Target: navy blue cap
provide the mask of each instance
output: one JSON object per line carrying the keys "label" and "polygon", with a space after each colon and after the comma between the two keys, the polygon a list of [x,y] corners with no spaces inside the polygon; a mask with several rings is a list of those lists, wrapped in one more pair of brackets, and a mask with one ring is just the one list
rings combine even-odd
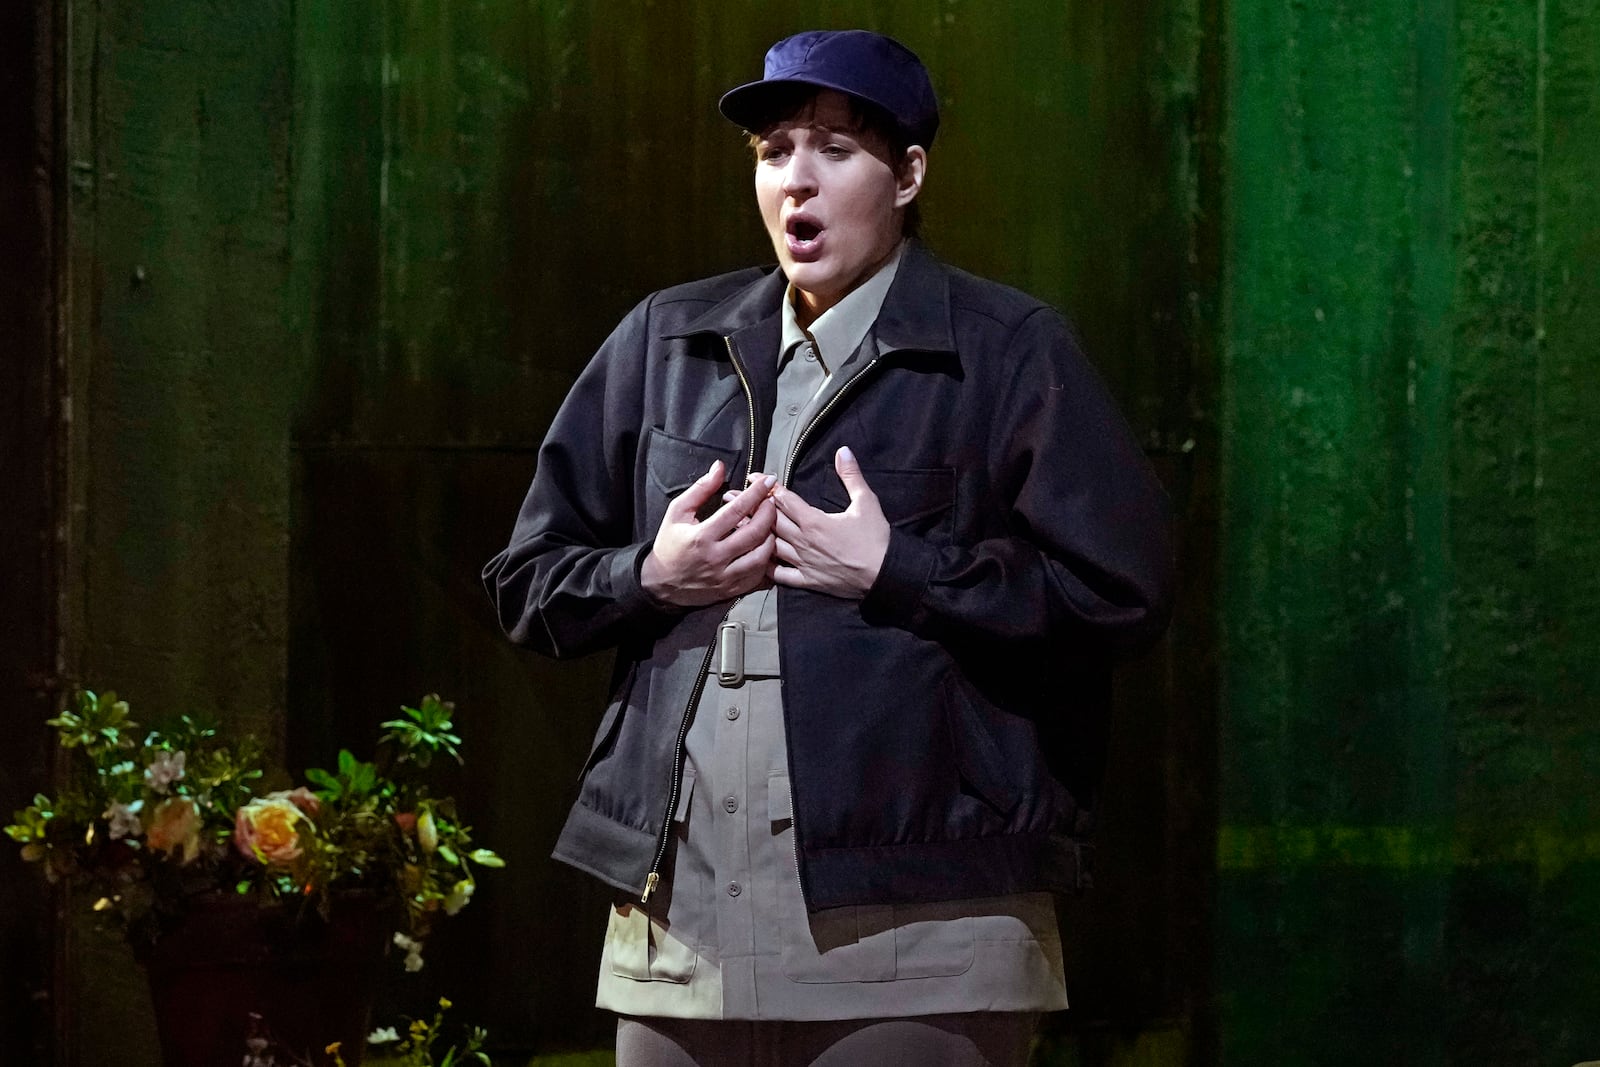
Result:
{"label": "navy blue cap", "polygon": [[930,147],[939,123],[938,105],[928,72],[913,51],[887,36],[863,30],[801,32],[778,42],[766,52],[763,79],[734,88],[722,97],[718,106],[724,116],[748,130],[759,132],[755,127],[769,119],[771,96],[783,86],[804,85],[839,91],[879,106],[898,124],[910,143]]}

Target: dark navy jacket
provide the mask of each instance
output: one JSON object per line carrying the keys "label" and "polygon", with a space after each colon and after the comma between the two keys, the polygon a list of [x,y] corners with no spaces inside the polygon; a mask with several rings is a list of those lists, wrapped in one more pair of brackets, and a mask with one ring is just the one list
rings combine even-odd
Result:
{"label": "dark navy jacket", "polygon": [[[808,502],[835,512],[849,503],[831,460],[840,445],[851,446],[893,529],[878,581],[861,602],[780,587],[778,600],[785,720],[802,885],[810,907],[965,898],[1082,885],[1081,859],[1098,781],[1113,656],[1157,637],[1168,617],[1173,570],[1166,496],[1062,317],[1037,299],[940,264],[914,241],[906,252],[874,329],[878,351],[803,437],[788,484]],[[483,579],[512,640],[557,657],[617,647],[616,683],[555,856],[618,887],[640,893],[659,858],[679,772],[682,734],[704,687],[706,652],[728,604],[686,611],[660,606],[640,587],[640,568],[668,503],[720,457],[734,486],[761,469],[776,385],[783,274],[749,270],[668,289],[648,297],[623,320],[575,384],[550,429],[509,547],[487,565]]]}

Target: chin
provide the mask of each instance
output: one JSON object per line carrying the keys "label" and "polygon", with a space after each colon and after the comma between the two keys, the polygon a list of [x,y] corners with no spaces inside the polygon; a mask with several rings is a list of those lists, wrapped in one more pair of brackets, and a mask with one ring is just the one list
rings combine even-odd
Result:
{"label": "chin", "polygon": [[841,284],[836,272],[819,263],[810,262],[806,263],[791,263],[787,265],[786,274],[792,284],[808,293],[821,294],[832,292],[840,288]]}

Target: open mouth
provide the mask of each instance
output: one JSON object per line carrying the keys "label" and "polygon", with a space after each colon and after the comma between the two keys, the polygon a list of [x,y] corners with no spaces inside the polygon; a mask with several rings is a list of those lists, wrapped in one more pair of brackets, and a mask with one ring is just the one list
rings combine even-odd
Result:
{"label": "open mouth", "polygon": [[785,221],[786,241],[790,255],[800,260],[809,260],[821,254],[820,240],[824,232],[824,227],[813,218],[802,214],[795,214]]}

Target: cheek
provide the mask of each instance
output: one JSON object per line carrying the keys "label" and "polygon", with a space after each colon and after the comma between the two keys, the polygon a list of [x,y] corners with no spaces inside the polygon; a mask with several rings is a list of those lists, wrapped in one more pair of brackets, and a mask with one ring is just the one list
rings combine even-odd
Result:
{"label": "cheek", "polygon": [[776,224],[782,202],[782,193],[776,181],[761,171],[757,171],[754,186],[758,209],[764,223],[770,228]]}
{"label": "cheek", "polygon": [[881,228],[893,212],[895,189],[892,176],[875,173],[867,179],[857,183],[851,194],[850,211],[853,218],[857,223],[874,231]]}

